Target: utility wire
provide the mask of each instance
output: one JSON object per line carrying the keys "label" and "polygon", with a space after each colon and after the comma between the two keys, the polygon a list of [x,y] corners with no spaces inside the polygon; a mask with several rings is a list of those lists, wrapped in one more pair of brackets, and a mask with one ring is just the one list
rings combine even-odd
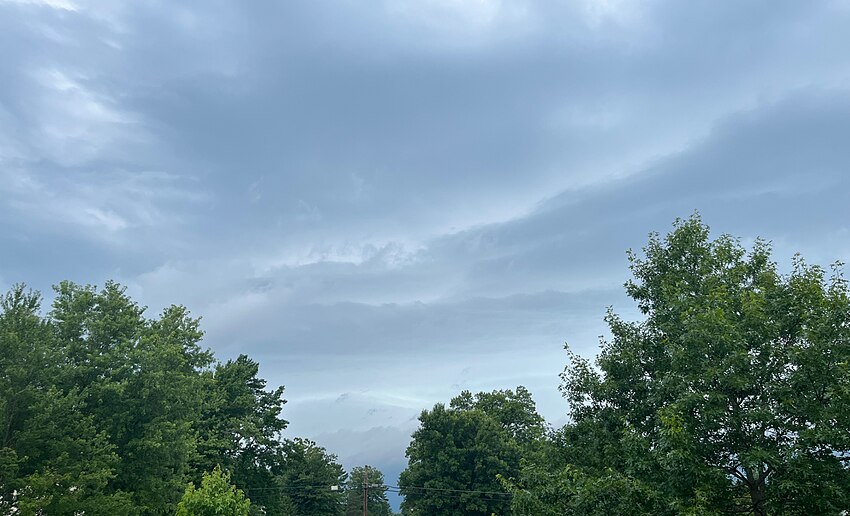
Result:
{"label": "utility wire", "polygon": [[291,490],[325,489],[330,490],[331,484],[319,484],[315,485],[299,485],[285,486],[263,487],[251,487],[241,488],[237,486],[237,488],[243,491],[268,491]]}
{"label": "utility wire", "polygon": [[[382,489],[395,493],[412,490],[419,491],[426,491],[461,494],[476,494],[496,496],[514,496],[509,492],[499,491],[469,490],[431,487],[421,486],[407,486],[403,487],[386,484],[374,484],[370,483],[368,487]],[[268,487],[240,488],[244,492],[255,491],[272,491],[297,490],[330,489],[330,484],[316,484],[314,485],[297,485]],[[344,489],[342,485],[339,493]]]}
{"label": "utility wire", "polygon": [[400,491],[403,490],[410,490],[431,491],[455,493],[466,494],[481,494],[505,496],[513,496],[513,494],[508,492],[500,491],[467,490],[459,489],[440,488],[421,486],[407,486],[403,487],[386,485],[385,487]]}

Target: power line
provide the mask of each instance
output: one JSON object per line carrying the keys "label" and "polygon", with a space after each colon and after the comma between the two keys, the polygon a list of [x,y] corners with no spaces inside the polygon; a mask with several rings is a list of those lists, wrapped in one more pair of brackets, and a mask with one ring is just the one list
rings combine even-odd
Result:
{"label": "power line", "polygon": [[269,491],[292,490],[324,489],[331,490],[332,485],[328,484],[319,484],[315,485],[297,485],[285,486],[263,487],[248,487],[242,488],[236,487],[244,491]]}
{"label": "power line", "polygon": [[384,485],[388,488],[396,490],[399,492],[403,490],[412,490],[429,491],[444,492],[464,494],[481,494],[503,496],[513,496],[513,494],[508,492],[500,491],[467,490],[459,489],[440,488],[421,486],[407,486],[403,487]]}
{"label": "power line", "polygon": [[[418,491],[428,491],[448,493],[467,494],[476,494],[496,496],[513,496],[512,493],[501,491],[492,491],[444,488],[421,486],[407,486],[403,487],[386,484],[377,484],[369,483],[367,487],[382,489],[396,493],[413,490]],[[317,484],[313,485],[297,485],[268,487],[240,488],[243,491],[273,491],[296,490],[331,489],[331,485],[327,484]]]}

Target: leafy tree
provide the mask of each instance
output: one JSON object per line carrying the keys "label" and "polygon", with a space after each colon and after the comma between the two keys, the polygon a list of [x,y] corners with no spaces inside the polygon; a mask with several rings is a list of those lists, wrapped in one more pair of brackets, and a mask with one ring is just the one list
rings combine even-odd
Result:
{"label": "leafy tree", "polygon": [[199,490],[195,488],[194,484],[189,484],[181,500],[177,506],[176,516],[248,516],[251,503],[245,496],[243,492],[231,484],[229,475],[217,465],[211,473],[204,473]]}
{"label": "leafy tree", "polygon": [[236,359],[217,364],[213,375],[208,377],[202,412],[197,425],[200,434],[198,443],[199,459],[198,469],[208,470],[218,463],[231,472],[233,481],[238,485],[252,487],[249,493],[253,507],[269,515],[282,514],[284,509],[279,506],[280,498],[275,489],[275,476],[283,459],[283,446],[279,436],[288,423],[281,416],[283,406],[286,402],[283,398],[283,386],[271,391],[266,391],[266,381],[258,376],[259,364],[243,354]]}
{"label": "leafy tree", "polygon": [[378,469],[369,466],[368,470],[363,467],[355,467],[351,470],[345,489],[346,509],[345,516],[359,516],[363,514],[364,484],[368,484],[368,510],[370,515],[377,516],[391,516],[392,512],[386,494],[387,490],[382,472]]}
{"label": "leafy tree", "polygon": [[52,355],[52,344],[50,328],[44,325],[39,316],[40,296],[26,289],[25,285],[15,285],[0,301],[0,487],[3,504],[11,504],[16,487],[20,487],[19,477],[34,472],[35,466],[23,463],[26,457],[19,453],[20,448],[31,444],[26,434],[32,428],[28,423],[34,415],[34,405],[44,397],[44,393],[50,386],[49,378],[55,375],[57,360]]}
{"label": "leafy tree", "polygon": [[164,310],[158,319],[145,319],[144,310],[127,296],[124,288],[109,281],[100,292],[93,287],[64,282],[57,286],[50,320],[67,365],[59,380],[59,386],[66,390],[79,390],[85,415],[90,416],[95,427],[106,433],[120,460],[109,486],[110,491],[132,493],[135,504],[143,514],[159,514],[173,511],[191,471],[190,464],[197,451],[194,423],[198,420],[204,385],[200,373],[212,364],[212,355],[198,345],[202,336],[198,319],[191,318],[184,307],[172,306]]}
{"label": "leafy tree", "polygon": [[574,354],[563,376],[563,391],[570,403],[573,421],[562,434],[562,457],[573,466],[557,474],[556,484],[539,483],[537,493],[562,488],[561,496],[588,497],[598,481],[610,487],[633,486],[622,491],[628,496],[644,491],[664,498],[669,509],[681,514],[748,512],[755,514],[837,514],[850,509],[850,307],[847,284],[835,266],[832,276],[796,257],[790,274],[779,274],[768,244],[758,239],[748,252],[738,240],[726,235],[711,241],[708,229],[697,216],[678,222],[665,238],[653,233],[642,257],[629,253],[633,278],[625,287],[645,318],[637,322],[625,321],[610,310],[606,318],[613,338],[604,342],[595,367]]}
{"label": "leafy tree", "polygon": [[21,434],[18,449],[19,456],[24,457],[21,470],[24,474],[18,486],[20,494],[20,509],[25,514],[71,514],[83,512],[87,514],[104,514],[131,513],[135,509],[127,492],[112,492],[106,488],[114,476],[119,459],[104,433],[96,430],[90,417],[80,413],[77,407],[81,399],[74,393],[65,396],[52,386],[39,401],[32,406],[34,412],[26,430]]}
{"label": "leafy tree", "polygon": [[64,281],[55,287],[56,295],[47,318],[40,314],[40,296],[18,285],[0,299],[0,512],[26,514],[173,514],[188,481],[207,481],[203,473],[221,465],[219,472],[252,495],[251,515],[340,514],[345,510],[342,492],[330,492],[330,485],[342,485],[346,475],[334,456],[308,440],[280,440],[287,423],[282,417],[283,388],[267,389],[265,380],[258,376],[259,364],[245,356],[214,366],[213,354],[199,346],[203,333],[185,308],[172,305],[155,318],[145,318],[145,308],[136,304],[119,284],[109,281],[101,290]]}
{"label": "leafy tree", "polygon": [[282,472],[277,478],[278,486],[281,497],[285,498],[284,504],[296,515],[337,516],[344,514],[345,508],[344,492],[340,491],[332,491],[330,486],[342,486],[346,479],[346,473],[334,456],[311,440],[300,438],[285,440],[283,444],[284,458],[281,468]]}
{"label": "leafy tree", "polygon": [[535,464],[524,466],[519,482],[504,480],[505,487],[513,493],[512,505],[512,513],[516,515],[529,516],[606,516],[614,514],[656,515],[672,514],[664,498],[652,486],[608,468],[592,476],[570,464],[554,471]]}
{"label": "leafy tree", "polygon": [[53,384],[61,369],[61,356],[57,350],[52,327],[39,316],[40,296],[18,285],[0,299],[0,422],[2,429],[0,448],[0,507],[6,512],[12,512],[12,506],[22,514],[70,514],[81,511],[91,514],[127,513],[132,506],[126,493],[106,491],[107,484],[115,475],[118,458],[104,433],[96,428],[92,418],[81,411],[84,401],[76,388],[65,393]]}
{"label": "leafy tree", "polygon": [[496,421],[503,428],[507,431],[516,442],[528,446],[532,445],[540,439],[545,432],[545,421],[536,411],[536,407],[531,394],[524,386],[518,386],[515,392],[508,390],[497,390],[490,392],[480,392],[474,395],[469,391],[462,391],[461,394],[451,400],[450,407],[459,410],[480,410]]}
{"label": "leafy tree", "polygon": [[531,449],[531,442],[543,429],[542,418],[537,414],[529,392],[520,386],[515,393],[508,391],[496,391],[474,395],[466,391],[454,399],[448,408],[439,403],[430,411],[423,411],[420,417],[420,428],[415,431],[406,453],[410,463],[400,477],[400,488],[405,497],[402,509],[420,514],[441,515],[467,514],[474,515],[507,514],[510,509],[510,498],[497,477],[511,478],[520,472],[520,458],[524,451]]}

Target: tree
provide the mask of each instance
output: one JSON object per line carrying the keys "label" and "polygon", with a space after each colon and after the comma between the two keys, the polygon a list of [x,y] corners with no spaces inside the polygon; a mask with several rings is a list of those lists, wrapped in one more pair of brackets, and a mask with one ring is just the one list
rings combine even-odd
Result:
{"label": "tree", "polygon": [[345,474],[335,457],[308,440],[280,440],[287,423],[282,417],[283,387],[267,390],[265,381],[258,376],[259,364],[244,355],[224,363],[215,363],[211,353],[201,347],[200,321],[181,306],[169,306],[156,318],[145,317],[145,309],[134,302],[119,284],[110,281],[101,289],[64,282],[55,287],[56,295],[47,317],[40,315],[40,295],[18,285],[0,299],[0,513],[31,514],[117,514],[154,515],[174,513],[188,481],[202,482],[216,466],[258,503],[251,505],[252,515],[341,514],[345,507],[341,492],[330,492],[330,486],[344,484]]}
{"label": "tree", "polygon": [[245,498],[244,493],[231,484],[229,475],[216,466],[211,473],[204,473],[199,490],[195,488],[194,484],[189,484],[181,500],[178,504],[176,514],[178,516],[248,516],[251,502]]}
{"label": "tree", "polygon": [[379,469],[369,466],[368,470],[363,467],[354,467],[350,472],[348,481],[345,486],[346,511],[345,516],[359,516],[363,514],[364,491],[364,484],[368,484],[368,507],[369,515],[376,516],[391,516],[392,512],[386,495],[387,487],[384,483],[384,476]]}
{"label": "tree", "polygon": [[515,393],[509,389],[489,392],[480,392],[474,395],[466,390],[451,400],[450,407],[459,410],[480,410],[496,421],[503,428],[507,431],[516,442],[526,446],[531,446],[542,437],[545,431],[545,421],[536,411],[536,407],[531,394],[524,386],[518,386]]}
{"label": "tree", "polygon": [[106,434],[96,428],[93,418],[82,411],[84,400],[77,388],[64,391],[55,385],[56,378],[62,374],[63,359],[57,348],[52,326],[39,316],[40,295],[27,290],[23,285],[16,285],[0,301],[0,446],[0,509],[5,513],[14,513],[13,508],[23,514],[70,514],[81,511],[91,514],[114,514],[131,512],[132,506],[127,493],[106,490],[108,483],[114,478],[119,459]]}
{"label": "tree", "polygon": [[423,411],[419,418],[421,427],[415,431],[406,453],[409,460],[408,468],[400,475],[400,488],[405,497],[403,509],[421,514],[438,515],[468,514],[473,515],[507,514],[510,509],[510,497],[500,484],[499,477],[512,478],[520,472],[520,457],[526,452],[531,453],[533,437],[543,432],[542,419],[536,412],[529,392],[522,387],[518,387],[516,394],[509,390],[473,395],[466,391],[454,399],[448,408],[439,403],[430,411]]}
{"label": "tree", "polygon": [[652,235],[642,257],[628,253],[634,278],[625,285],[645,319],[637,322],[626,321],[610,310],[606,318],[613,338],[604,342],[595,367],[574,354],[564,374],[563,392],[570,403],[573,421],[563,433],[563,455],[573,466],[570,492],[577,497],[586,481],[602,479],[608,467],[623,480],[661,494],[677,513],[749,512],[755,514],[838,514],[850,508],[850,302],[847,284],[836,265],[831,276],[796,256],[790,274],[779,274],[768,243],[758,239],[749,251],[728,234],[711,241],[708,228],[695,216],[676,222],[669,236]]}
{"label": "tree", "polygon": [[335,455],[328,454],[326,450],[307,438],[286,439],[283,444],[284,458],[280,474],[277,478],[279,491],[285,499],[284,505],[289,506],[294,515],[341,516],[346,508],[343,491],[333,491],[330,486],[342,486],[346,479],[345,471],[337,461]]}
{"label": "tree", "polygon": [[250,486],[248,493],[252,501],[252,507],[269,515],[283,514],[284,509],[278,505],[281,499],[275,489],[275,476],[283,459],[283,445],[279,437],[288,423],[281,416],[283,406],[286,402],[283,398],[283,386],[273,390],[266,390],[266,381],[258,376],[259,364],[245,355],[240,355],[237,359],[217,364],[213,375],[206,377],[206,395],[202,401],[202,413],[196,425],[199,433],[197,470],[208,470],[218,463],[231,473],[233,481],[239,486]]}
{"label": "tree", "polygon": [[212,354],[199,345],[203,333],[199,328],[199,320],[191,317],[185,307],[173,306],[166,308],[157,319],[145,319],[144,310],[131,300],[120,285],[110,281],[98,292],[95,287],[63,282],[58,285],[49,320],[66,365],[56,381],[60,389],[69,392],[78,389],[84,414],[91,418],[96,428],[104,433],[120,459],[106,492],[131,492],[134,502],[142,514],[173,512],[184,486],[191,476],[191,462],[196,452],[195,423],[198,419],[205,388],[201,373],[213,363]]}
{"label": "tree", "polygon": [[645,515],[644,516],[674,514],[667,505],[667,501],[652,487],[636,479],[620,473],[609,468],[594,475],[589,475],[571,465],[555,470],[549,470],[536,464],[531,464],[524,467],[518,482],[504,481],[506,488],[513,493],[511,507],[513,515],[524,516],[605,516],[616,514]]}

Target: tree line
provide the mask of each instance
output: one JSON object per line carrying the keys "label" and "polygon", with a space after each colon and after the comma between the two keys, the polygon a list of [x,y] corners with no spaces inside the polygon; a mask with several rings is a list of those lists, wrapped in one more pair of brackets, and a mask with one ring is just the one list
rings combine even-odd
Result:
{"label": "tree line", "polygon": [[844,515],[850,513],[850,296],[838,262],[830,273],[795,256],[789,272],[781,274],[767,242],[757,239],[749,249],[727,234],[711,240],[708,227],[696,215],[676,222],[668,235],[652,234],[642,253],[628,252],[632,277],[624,286],[643,317],[636,321],[625,320],[609,308],[606,319],[610,332],[594,362],[569,351],[561,387],[569,409],[569,423],[558,429],[546,427],[526,389],[462,395],[421,414],[419,426],[407,451],[409,466],[401,475],[404,514],[473,515],[509,514],[534,516],[605,515]]}
{"label": "tree line", "polygon": [[[245,355],[221,363],[203,346],[199,321],[180,305],[167,308],[157,317],[149,318],[120,285],[109,281],[101,290],[64,281],[55,287],[55,297],[46,315],[42,315],[40,294],[17,284],[0,301],[0,514],[43,515],[174,515],[182,498],[182,514],[243,514],[290,515],[344,515],[361,488],[355,470],[350,478],[334,456],[310,440],[280,436],[288,423],[283,417],[283,387],[270,389],[258,374],[259,364]],[[384,489],[372,489],[374,514],[390,514]],[[224,512],[197,512],[198,504],[223,502]]]}
{"label": "tree line", "polygon": [[[593,362],[568,350],[561,386],[570,422],[554,429],[538,414],[530,392],[523,387],[474,394],[466,391],[422,413],[407,450],[408,466],[399,479],[403,515],[717,515],[722,514],[841,515],[850,510],[850,291],[837,263],[830,272],[795,257],[788,272],[781,272],[768,242],[758,240],[748,247],[727,234],[712,240],[708,227],[696,215],[676,222],[668,235],[653,234],[641,253],[628,252],[632,278],[624,285],[642,317],[628,321],[609,309],[606,318],[610,333]],[[199,323],[183,307],[169,307],[157,319],[148,319],[120,286],[110,282],[100,291],[66,282],[59,285],[50,311],[41,317],[39,295],[15,286],[0,302],[0,509],[25,514],[257,514],[362,515],[363,484],[369,484],[370,514],[391,515],[383,477],[374,469],[345,472],[332,455],[311,440],[282,438],[283,388],[268,390],[255,362],[245,356],[222,363],[201,347]]]}

